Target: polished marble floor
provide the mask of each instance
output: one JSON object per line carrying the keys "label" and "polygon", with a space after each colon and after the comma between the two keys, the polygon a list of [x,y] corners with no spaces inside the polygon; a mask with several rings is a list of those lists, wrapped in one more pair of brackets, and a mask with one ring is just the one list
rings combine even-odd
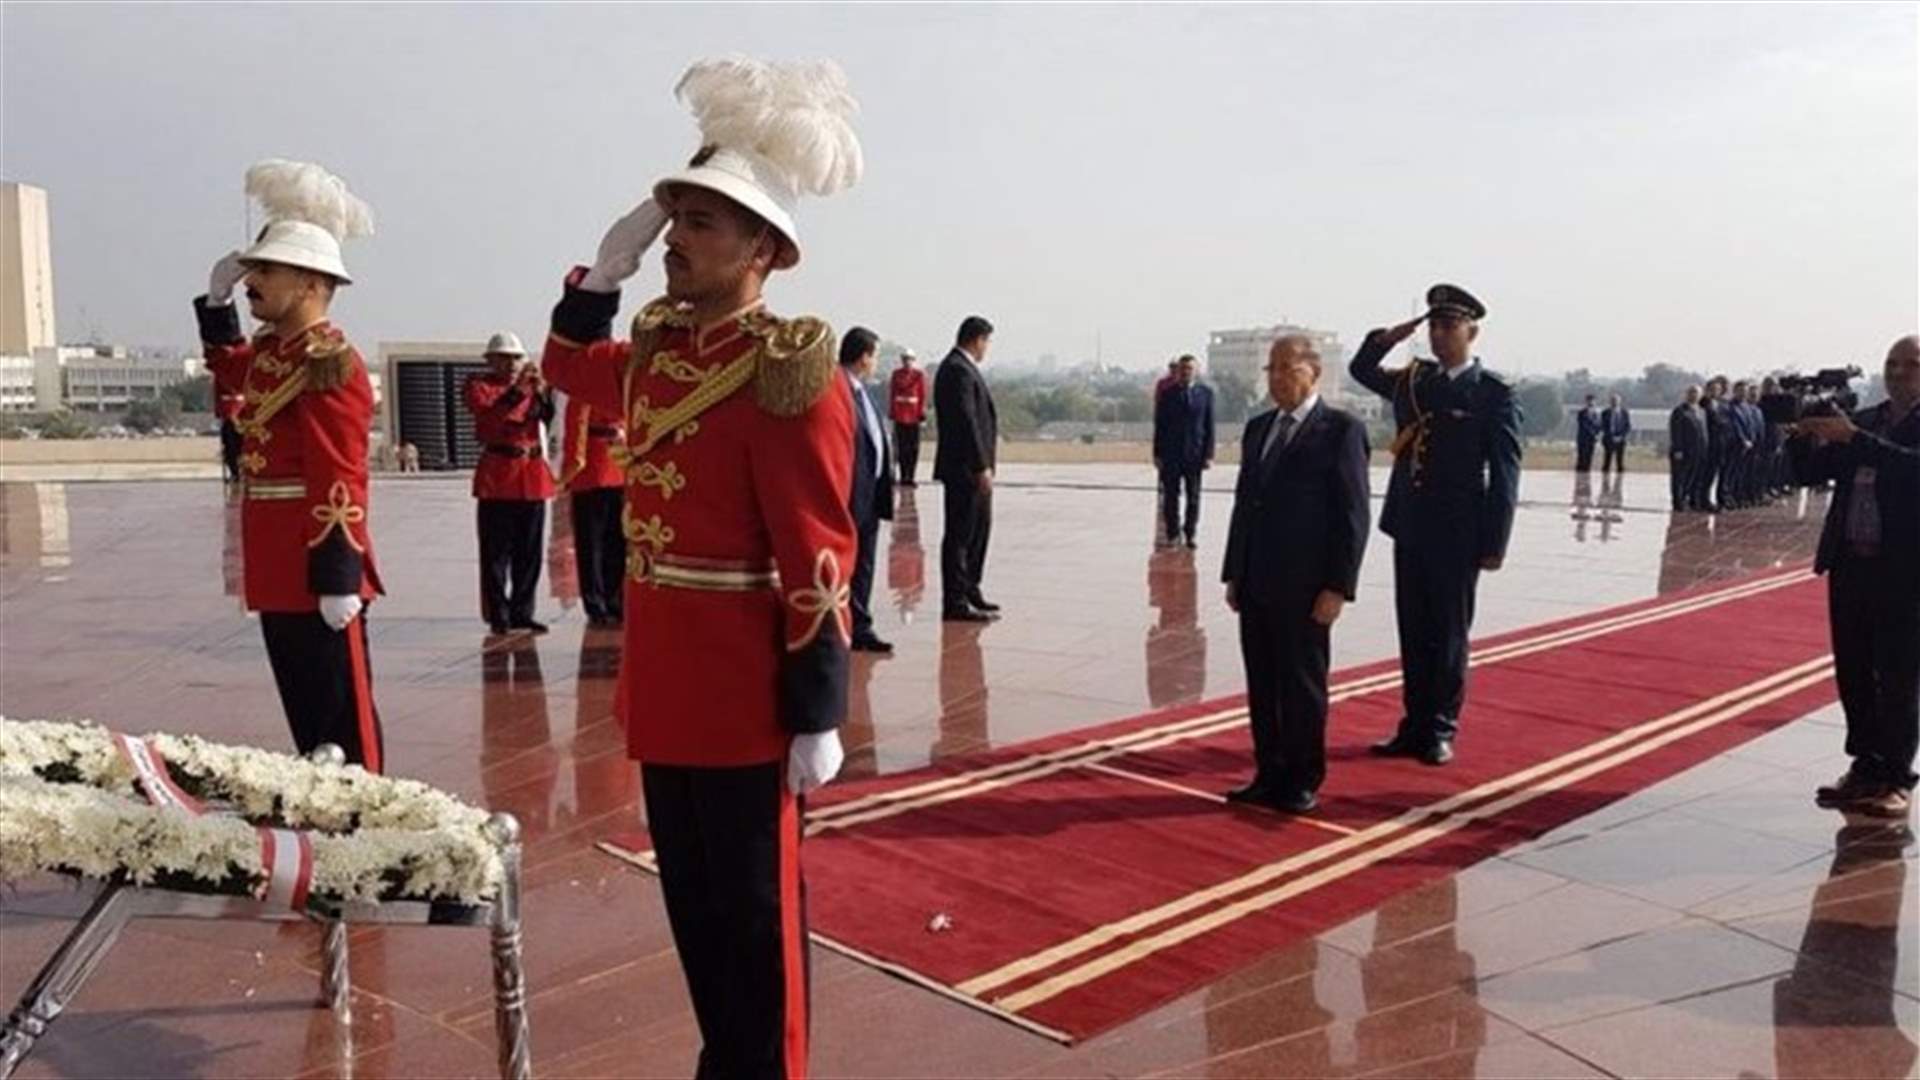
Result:
{"label": "polished marble floor", "polygon": [[[1827,709],[1333,931],[1275,953],[1197,993],[1080,1046],[1062,1047],[818,949],[814,1067],[823,1075],[1914,1076],[1920,1009],[1911,833],[1814,809],[1810,789],[1842,768],[1838,715]],[[638,785],[610,716],[617,639],[586,628],[574,596],[563,523],[557,522],[542,613],[555,627],[545,638],[489,642],[477,613],[471,509],[463,481],[429,476],[380,479],[372,524],[390,595],[372,613],[373,666],[392,768],[520,816],[530,834],[527,920],[537,1071],[554,1076],[689,1075],[697,1041],[654,883],[591,849],[591,842],[636,820]],[[1151,476],[1130,466],[1011,466],[1001,478],[986,588],[1008,617],[986,628],[938,622],[939,487],[906,490],[881,554],[875,606],[895,657],[856,657],[848,771],[892,773],[936,759],[1241,689],[1235,629],[1216,584],[1229,496],[1209,490],[1198,552],[1154,549]],[[236,601],[235,527],[215,483],[153,482],[0,485],[0,710],[11,716],[85,715],[127,730],[168,729],[280,747],[285,739],[257,631]],[[309,929],[149,922],[132,928],[21,1074],[36,1076],[470,1075],[493,1068],[485,939],[446,930],[368,930],[355,937],[356,1022],[347,1038],[313,1005],[317,941]],[[1483,578],[1477,632],[1510,629],[1808,558],[1825,504],[1818,498],[1715,518],[1667,513],[1664,476],[1632,475],[1614,487],[1560,473],[1528,473],[1507,568]],[[0,992],[17,996],[86,897],[44,880],[0,896]],[[1333,635],[1336,666],[1392,655],[1390,543],[1376,535],[1360,592]]]}

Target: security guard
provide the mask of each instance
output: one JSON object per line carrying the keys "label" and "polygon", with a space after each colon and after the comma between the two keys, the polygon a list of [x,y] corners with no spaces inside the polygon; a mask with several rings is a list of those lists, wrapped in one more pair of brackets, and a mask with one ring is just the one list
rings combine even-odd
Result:
{"label": "security guard", "polygon": [[[383,736],[371,692],[365,606],[383,592],[368,531],[369,439],[375,400],[365,361],[327,317],[336,289],[352,282],[341,257],[341,239],[371,234],[370,211],[339,179],[316,165],[274,159],[249,168],[245,189],[261,202],[269,221],[250,249],[230,253],[215,264],[207,292],[194,302],[206,363],[222,399],[237,395],[244,593],[247,609],[258,613],[270,664],[296,746],[303,754],[330,742],[372,772],[383,770]],[[250,341],[243,337],[232,293],[243,281],[251,314],[263,327]]]}
{"label": "security guard", "polygon": [[[1484,368],[1470,350],[1486,308],[1463,288],[1442,283],[1427,291],[1428,313],[1393,327],[1371,330],[1349,366],[1354,379],[1392,402],[1397,431],[1393,444],[1394,463],[1379,527],[1395,539],[1394,578],[1405,713],[1394,736],[1372,747],[1377,755],[1414,757],[1435,767],[1449,762],[1465,694],[1468,643],[1479,573],[1502,565],[1512,528],[1521,462],[1520,417],[1509,386]],[[1395,345],[1409,337],[1424,320],[1436,360],[1415,360],[1400,370],[1383,370],[1380,362]]]}
{"label": "security guard", "polygon": [[[774,65],[733,58],[694,64],[679,88],[700,121],[707,145],[606,234],[593,267],[575,269],[555,310],[542,364],[551,383],[602,415],[625,417],[627,576],[619,712],[642,773],[646,812],[668,914],[703,1040],[697,1076],[801,1077],[807,1069],[806,933],[799,862],[803,794],[833,778],[844,758],[837,730],[846,715],[850,637],[849,586],[857,537],[848,504],[854,457],[854,402],[839,384],[836,338],[823,320],[774,316],[761,299],[766,277],[801,261],[793,205],[796,193],[831,194],[858,179],[860,150],[845,117],[853,102],[833,64]],[[621,286],[664,227],[667,293],[640,310],[627,342],[610,337]]]}

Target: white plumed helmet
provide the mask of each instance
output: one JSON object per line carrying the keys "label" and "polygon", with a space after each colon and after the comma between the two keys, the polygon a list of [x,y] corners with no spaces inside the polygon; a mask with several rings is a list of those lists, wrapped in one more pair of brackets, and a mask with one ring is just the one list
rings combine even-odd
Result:
{"label": "white plumed helmet", "polygon": [[248,168],[245,181],[246,193],[259,201],[268,222],[244,256],[244,261],[277,263],[325,273],[343,284],[352,283],[341,256],[341,241],[373,234],[371,208],[348,190],[344,181],[319,165],[269,158]]}
{"label": "white plumed helmet", "polygon": [[687,168],[656,183],[654,201],[671,214],[675,187],[698,186],[726,196],[764,218],[785,240],[773,266],[783,270],[800,262],[800,242],[793,211],[800,195],[828,196],[850,187],[860,178],[863,167],[861,148],[849,120],[857,108],[842,70],[831,61],[779,64],[737,56],[697,61],[685,73],[674,91],[692,109],[704,143]]}

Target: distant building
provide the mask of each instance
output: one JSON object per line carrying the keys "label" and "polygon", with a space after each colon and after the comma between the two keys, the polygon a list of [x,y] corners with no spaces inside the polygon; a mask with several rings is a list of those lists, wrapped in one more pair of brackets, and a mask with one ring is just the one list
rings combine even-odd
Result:
{"label": "distant building", "polygon": [[31,357],[35,350],[56,345],[54,298],[47,193],[40,188],[14,182],[0,183],[0,357]]}
{"label": "distant building", "polygon": [[1234,372],[1252,380],[1255,386],[1264,386],[1264,369],[1271,344],[1283,335],[1304,334],[1312,341],[1323,362],[1321,393],[1329,403],[1368,419],[1377,418],[1380,412],[1380,403],[1377,397],[1354,384],[1346,372],[1348,361],[1345,347],[1336,333],[1288,323],[1269,326],[1215,331],[1209,335],[1206,360],[1208,370],[1215,372]]}
{"label": "distant building", "polygon": [[472,468],[482,449],[474,434],[472,419],[464,404],[462,389],[467,375],[487,370],[484,340],[467,341],[380,342],[377,363],[371,373],[393,389],[390,394],[381,395],[376,384],[376,397],[384,397],[383,417],[388,440],[392,445],[411,444],[419,453],[420,468],[427,470]]}

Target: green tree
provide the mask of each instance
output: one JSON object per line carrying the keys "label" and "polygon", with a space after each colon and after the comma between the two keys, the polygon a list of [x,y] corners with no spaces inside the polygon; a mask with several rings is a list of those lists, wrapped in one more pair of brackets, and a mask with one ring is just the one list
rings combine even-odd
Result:
{"label": "green tree", "polygon": [[123,416],[122,423],[129,429],[143,434],[173,426],[177,419],[175,402],[165,395],[150,399],[140,399],[131,403]]}
{"label": "green tree", "polygon": [[94,437],[94,430],[90,425],[69,411],[62,410],[49,415],[39,428],[41,437],[45,439],[89,439]]}
{"label": "green tree", "polygon": [[213,393],[212,376],[201,374],[167,387],[162,394],[173,402],[178,413],[207,413],[213,411]]}
{"label": "green tree", "polygon": [[1562,389],[1559,383],[1540,380],[1528,380],[1521,383],[1515,393],[1516,403],[1521,412],[1521,428],[1523,436],[1530,438],[1542,438],[1552,435],[1562,424],[1564,407],[1561,400]]}

